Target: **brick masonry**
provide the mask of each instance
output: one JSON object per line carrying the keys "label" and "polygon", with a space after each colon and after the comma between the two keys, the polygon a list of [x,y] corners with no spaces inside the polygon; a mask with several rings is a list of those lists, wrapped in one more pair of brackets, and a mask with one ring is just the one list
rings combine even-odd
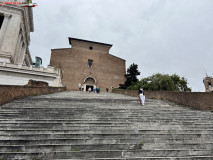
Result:
{"label": "brick masonry", "polygon": [[0,85],[0,105],[11,102],[12,101],[21,98],[29,96],[41,95],[46,94],[50,94],[52,93],[65,91],[67,89],[64,87],[37,87],[19,86],[12,86]]}
{"label": "brick masonry", "polygon": [[[146,98],[156,99],[161,100],[167,100],[181,104],[191,107],[196,109],[213,111],[213,94],[212,92],[208,93],[200,92],[174,92],[156,91],[145,91],[145,94]],[[138,91],[136,90],[125,90],[113,89],[113,93],[129,95],[130,96],[134,96],[134,97],[138,96]]]}
{"label": "brick masonry", "polygon": [[[112,45],[89,41],[72,39],[71,37],[70,42],[73,48],[59,49],[52,49],[50,65],[63,70],[63,76],[62,80],[64,84],[67,88],[67,90],[79,90],[78,84],[84,85],[85,90],[85,82],[86,78],[91,77],[95,80],[95,87],[101,88],[101,91],[105,91],[108,87],[110,92],[112,87],[117,87],[125,82],[125,78],[124,76],[126,72],[125,64],[125,60],[122,59],[109,54],[109,50]],[[93,67],[88,67],[88,59],[93,60]],[[89,48],[92,47],[92,50]]]}

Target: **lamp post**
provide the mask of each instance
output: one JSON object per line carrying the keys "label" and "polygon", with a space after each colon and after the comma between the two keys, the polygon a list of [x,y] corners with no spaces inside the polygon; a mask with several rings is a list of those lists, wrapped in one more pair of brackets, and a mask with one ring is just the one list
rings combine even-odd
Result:
{"label": "lamp post", "polygon": [[78,84],[79,90],[80,92],[81,90],[81,84],[80,83]]}

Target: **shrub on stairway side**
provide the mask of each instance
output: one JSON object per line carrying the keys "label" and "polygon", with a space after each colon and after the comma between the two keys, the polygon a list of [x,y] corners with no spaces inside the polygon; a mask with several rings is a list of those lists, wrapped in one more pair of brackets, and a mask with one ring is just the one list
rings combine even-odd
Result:
{"label": "shrub on stairway side", "polygon": [[175,74],[171,75],[167,74],[163,74],[157,73],[158,74],[153,74],[153,75],[146,78],[144,78],[139,81],[134,83],[130,86],[129,85],[128,89],[138,90],[142,85],[144,89],[144,90],[153,91],[180,91],[191,92],[191,87],[190,89],[187,85],[187,79],[183,77],[181,77]]}

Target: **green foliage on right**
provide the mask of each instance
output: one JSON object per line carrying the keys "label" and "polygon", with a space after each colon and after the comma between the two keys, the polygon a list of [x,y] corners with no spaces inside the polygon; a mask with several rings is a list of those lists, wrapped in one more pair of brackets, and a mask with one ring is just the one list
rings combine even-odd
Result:
{"label": "green foliage on right", "polygon": [[146,78],[144,78],[128,87],[128,89],[133,89],[138,90],[141,86],[145,89],[143,90],[158,91],[182,91],[191,92],[191,88],[188,88],[187,84],[187,80],[183,77],[182,78],[179,76],[175,74],[171,75],[165,74],[163,74],[158,73]]}

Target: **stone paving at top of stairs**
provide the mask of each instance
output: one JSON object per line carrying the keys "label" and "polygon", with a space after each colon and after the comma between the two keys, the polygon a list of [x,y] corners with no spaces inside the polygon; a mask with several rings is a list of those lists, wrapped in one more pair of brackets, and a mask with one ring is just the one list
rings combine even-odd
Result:
{"label": "stone paving at top of stairs", "polygon": [[0,106],[0,160],[50,160],[99,159],[111,159],[120,160],[125,159],[164,160],[213,160],[213,113],[211,112],[197,110],[166,101],[147,99],[145,106],[140,106],[138,98],[123,95],[108,93],[103,93],[69,92],[65,92],[47,95],[28,97]]}

